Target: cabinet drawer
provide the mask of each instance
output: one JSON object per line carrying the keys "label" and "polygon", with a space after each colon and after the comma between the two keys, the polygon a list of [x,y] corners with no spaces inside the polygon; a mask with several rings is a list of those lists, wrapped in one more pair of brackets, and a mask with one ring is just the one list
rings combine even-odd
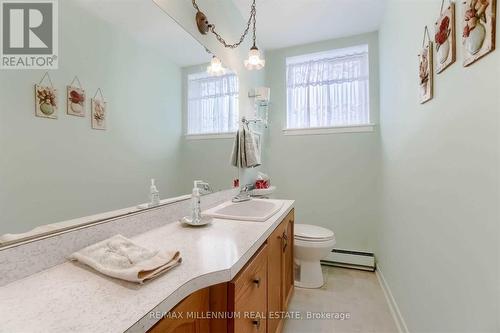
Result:
{"label": "cabinet drawer", "polygon": [[246,333],[264,333],[267,329],[267,325],[265,317],[267,316],[267,259],[268,253],[267,244],[264,244],[253,258],[233,280],[229,285],[229,295],[230,299],[234,300],[232,311],[236,312],[236,318],[229,323],[229,332]]}
{"label": "cabinet drawer", "polygon": [[251,260],[233,280],[231,283],[234,287],[234,292],[235,302],[242,298],[250,297],[251,294],[256,293],[261,293],[266,291],[267,285],[267,244],[264,244],[258,251],[256,255]]}
{"label": "cabinet drawer", "polygon": [[267,317],[266,304],[266,293],[254,293],[248,299],[242,298],[235,303],[235,313],[239,313],[239,317],[234,319],[234,330],[230,330],[230,332],[241,333],[263,333],[267,332],[267,322],[266,315]]}

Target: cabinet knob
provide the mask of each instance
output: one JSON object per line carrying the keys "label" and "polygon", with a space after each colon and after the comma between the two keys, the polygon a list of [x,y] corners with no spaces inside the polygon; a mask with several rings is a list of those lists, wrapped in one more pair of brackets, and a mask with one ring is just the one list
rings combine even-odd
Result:
{"label": "cabinet knob", "polygon": [[260,287],[260,283],[261,281],[260,277],[258,277],[254,279],[253,282],[254,283],[258,286],[256,287]]}
{"label": "cabinet knob", "polygon": [[257,330],[260,328],[260,319],[256,319],[252,321],[253,325],[255,326]]}

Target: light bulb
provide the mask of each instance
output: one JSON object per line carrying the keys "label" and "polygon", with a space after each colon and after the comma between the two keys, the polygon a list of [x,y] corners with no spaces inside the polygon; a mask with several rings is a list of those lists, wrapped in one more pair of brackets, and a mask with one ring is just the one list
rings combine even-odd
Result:
{"label": "light bulb", "polygon": [[224,75],[226,71],[221,62],[216,56],[213,56],[210,64],[207,68],[207,73],[212,76],[217,76]]}
{"label": "light bulb", "polygon": [[256,46],[253,46],[250,50],[249,52],[248,59],[244,61],[244,63],[245,67],[249,70],[254,70],[254,69],[258,70],[262,69],[265,65],[265,60],[261,59],[261,55],[260,52]]}

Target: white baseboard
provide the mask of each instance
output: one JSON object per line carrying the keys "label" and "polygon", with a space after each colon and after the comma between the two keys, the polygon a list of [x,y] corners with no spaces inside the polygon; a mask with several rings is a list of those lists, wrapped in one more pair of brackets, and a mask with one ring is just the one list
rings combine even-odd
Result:
{"label": "white baseboard", "polygon": [[399,333],[410,333],[404,319],[398,306],[393,296],[389,286],[386,281],[382,272],[379,264],[378,264],[375,272],[380,284],[382,288],[390,309],[392,315],[396,323]]}

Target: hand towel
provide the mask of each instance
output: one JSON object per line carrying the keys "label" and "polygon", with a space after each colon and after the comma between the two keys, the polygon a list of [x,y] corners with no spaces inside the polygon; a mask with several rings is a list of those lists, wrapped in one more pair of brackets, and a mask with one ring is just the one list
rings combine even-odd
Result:
{"label": "hand towel", "polygon": [[89,266],[103,274],[116,278],[132,282],[141,283],[159,276],[181,263],[182,259],[179,251],[153,251],[142,247],[135,244],[130,240],[120,235],[115,236],[85,248],[72,254],[69,259],[78,261]]}
{"label": "hand towel", "polygon": [[240,131],[239,129],[236,133],[233,144],[231,159],[231,165],[235,167],[240,167],[240,157],[239,159],[240,154],[239,149],[240,151]]}
{"label": "hand towel", "polygon": [[248,124],[244,124],[239,130],[236,135],[233,147],[231,159],[231,164],[236,167],[249,168],[253,168],[261,165],[261,155],[260,148],[255,137],[255,134],[249,129]]}
{"label": "hand towel", "polygon": [[256,136],[253,131],[249,127],[247,123],[243,127],[244,141],[243,139],[244,145],[244,152],[245,164],[247,168],[253,168],[261,165],[261,157],[260,148],[257,143]]}

